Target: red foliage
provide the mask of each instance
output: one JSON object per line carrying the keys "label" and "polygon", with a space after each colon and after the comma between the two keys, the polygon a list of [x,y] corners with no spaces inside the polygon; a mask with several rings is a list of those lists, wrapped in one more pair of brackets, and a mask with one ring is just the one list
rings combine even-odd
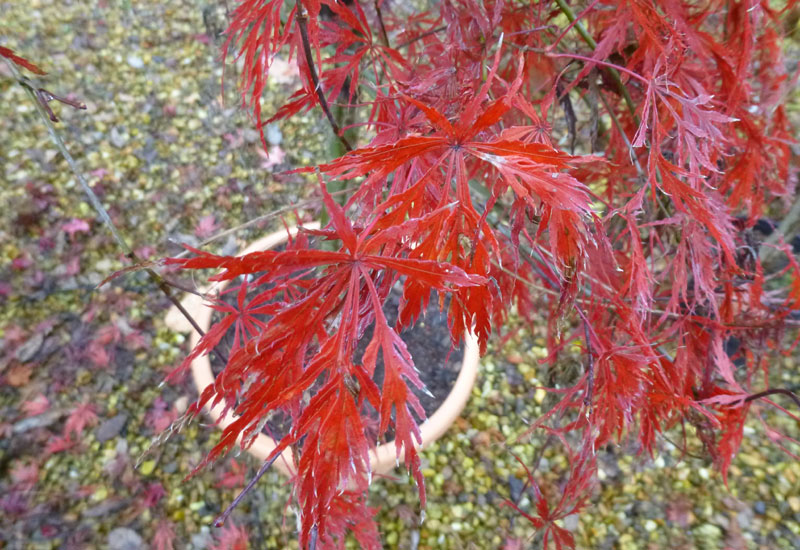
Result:
{"label": "red foliage", "polygon": [[231,459],[229,465],[229,469],[219,476],[219,481],[215,482],[215,487],[222,488],[239,488],[244,486],[246,482],[246,466],[242,463],[240,463],[233,459]]}
{"label": "red foliage", "polygon": [[572,534],[564,528],[559,526],[555,522],[580,511],[589,496],[588,492],[592,485],[596,468],[595,452],[590,440],[577,452],[567,449],[568,462],[571,468],[566,482],[557,501],[553,502],[545,495],[529,469],[516,457],[525,470],[530,485],[533,490],[535,501],[535,514],[527,513],[514,503],[508,500],[507,503],[529,521],[535,528],[543,533],[543,548],[548,548],[550,540],[557,550],[574,547],[574,539]]}
{"label": "red foliage", "polygon": [[156,506],[166,494],[166,491],[161,483],[157,482],[153,482],[146,486],[141,497],[140,503],[143,508],[152,508]]}
{"label": "red foliage", "polygon": [[161,520],[158,524],[155,531],[152,542],[152,546],[154,550],[174,550],[174,543],[176,536],[172,524],[167,520]]}
{"label": "red foliage", "polygon": [[76,437],[80,437],[86,427],[95,425],[98,419],[94,405],[87,402],[78,405],[71,411],[65,424],[63,432],[66,439],[70,439],[73,433]]}
{"label": "red foliage", "polygon": [[[586,372],[560,389],[561,401],[535,424],[579,448],[569,451],[573,466],[560,499],[547,498],[536,484],[535,512],[522,512],[557,548],[573,546],[571,535],[556,523],[583,506],[595,468],[594,451],[612,440],[636,437],[642,449],[653,454],[658,434],[677,423],[691,423],[725,475],[739,445],[747,412],[776,402],[748,397],[770,387],[768,355],[790,349],[785,336],[796,324],[790,316],[800,305],[800,267],[790,253],[784,271],[766,270],[749,230],[775,200],[789,198],[796,174],[789,161],[791,134],[782,102],[789,84],[781,56],[780,13],[760,2],[595,1],[583,6],[577,22],[561,27],[574,14],[563,6],[484,0],[436,3],[431,12],[413,13],[405,4],[342,2],[331,0],[242,0],[233,12],[224,53],[243,60],[241,92],[262,130],[261,102],[273,57],[285,51],[297,57],[302,86],[270,121],[320,106],[330,120],[328,105],[361,106],[369,142],[341,157],[318,164],[320,191],[330,222],[320,230],[304,229],[285,249],[225,258],[195,249],[191,258],[169,260],[185,269],[220,269],[214,279],[234,282],[235,306],[219,300],[212,305],[222,315],[182,365],[214,349],[230,328],[236,333],[225,369],[191,409],[222,402],[235,417],[201,467],[232,448],[241,435],[246,448],[270,415],[279,410],[291,418],[291,428],[272,456],[291,446],[298,458],[294,488],[301,515],[301,547],[340,545],[347,526],[366,548],[380,545],[363,498],[371,476],[368,453],[376,438],[367,428],[370,411],[378,411],[378,440],[390,430],[425,499],[416,446],[424,414],[410,387],[422,385],[398,331],[416,322],[433,295],[447,311],[453,343],[474,330],[483,348],[514,305],[524,315],[549,310],[550,361],[569,340],[582,339],[587,356]],[[323,178],[360,183],[343,207],[329,196]],[[382,309],[393,285],[403,286],[397,326],[389,326]],[[375,326],[362,361],[354,361],[355,348],[369,326]],[[387,370],[380,388],[372,379],[379,353]]]}
{"label": "red foliage", "polygon": [[39,415],[47,411],[50,407],[49,400],[43,394],[39,394],[34,398],[24,402],[21,406],[27,417]]}
{"label": "red foliage", "polygon": [[231,522],[221,529],[216,538],[216,542],[210,546],[210,550],[247,550],[249,546],[248,542],[249,540],[248,533],[244,527],[237,526],[234,522]]}

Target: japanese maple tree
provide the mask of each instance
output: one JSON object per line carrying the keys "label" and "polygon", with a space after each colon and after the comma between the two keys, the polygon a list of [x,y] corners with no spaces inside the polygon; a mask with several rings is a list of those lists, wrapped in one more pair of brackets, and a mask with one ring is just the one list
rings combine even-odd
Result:
{"label": "japanese maple tree", "polygon": [[[591,488],[597,449],[609,442],[633,437],[644,452],[654,453],[658,434],[678,423],[692,425],[726,477],[747,416],[773,406],[800,420],[775,397],[797,399],[789,390],[770,386],[773,358],[794,350],[795,311],[800,309],[800,266],[783,240],[772,246],[782,252],[783,262],[764,263],[750,228],[762,217],[780,215],[793,195],[796,173],[790,162],[792,135],[783,102],[794,85],[781,56],[781,17],[795,2],[778,9],[765,1],[603,0],[582,3],[479,0],[420,2],[309,0],[241,0],[232,11],[223,54],[241,65],[241,93],[257,127],[310,110],[325,118],[347,153],[338,158],[321,158],[306,172],[318,183],[328,224],[318,230],[302,229],[285,249],[229,258],[194,249],[191,257],[168,260],[186,269],[218,269],[212,280],[231,281],[236,303],[215,302],[222,319],[207,332],[183,364],[214,349],[229,329],[236,330],[225,368],[191,410],[223,402],[234,419],[201,467],[234,447],[240,437],[245,448],[276,411],[289,416],[292,425],[264,467],[290,447],[298,465],[293,486],[301,520],[301,547],[341,547],[348,528],[365,548],[381,546],[364,494],[371,479],[368,450],[392,432],[397,452],[417,481],[423,506],[425,493],[416,446],[424,413],[412,389],[422,385],[399,331],[416,323],[432,298],[446,308],[453,345],[472,330],[483,349],[514,307],[531,322],[548,319],[551,362],[566,342],[581,340],[586,358],[583,374],[558,388],[558,403],[535,423],[566,444],[574,468],[561,501],[549,504],[530,475],[537,497],[534,510],[522,514],[557,547],[572,546],[572,536],[554,522],[581,509]],[[262,114],[261,104],[273,58],[289,55],[300,67],[301,86],[276,113]],[[391,288],[403,286],[396,324],[389,324],[383,311]],[[356,144],[335,110],[354,111],[361,136]],[[328,191],[333,182],[356,188],[341,204]],[[787,452],[796,452],[797,441],[766,427]],[[356,347],[373,326],[363,358],[356,361]],[[373,378],[379,356],[385,365],[380,385]],[[368,426],[370,414],[378,414],[377,428]]]}

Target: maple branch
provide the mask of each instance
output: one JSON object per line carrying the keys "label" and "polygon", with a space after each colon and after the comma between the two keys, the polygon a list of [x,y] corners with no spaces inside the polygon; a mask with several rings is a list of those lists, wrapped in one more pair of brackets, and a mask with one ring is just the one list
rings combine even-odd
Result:
{"label": "maple branch", "polygon": [[88,109],[85,103],[79,101],[71,100],[67,98],[56,95],[43,88],[39,88],[34,92],[41,106],[47,111],[49,117],[52,122],[58,122],[59,120],[50,107],[48,102],[55,100],[70,106],[76,109],[84,110]]}
{"label": "maple branch", "polygon": [[309,545],[309,550],[316,550],[316,548],[318,537],[318,529],[316,525],[314,525],[311,530],[311,535]]}
{"label": "maple branch", "polygon": [[778,394],[785,395],[789,397],[800,407],[800,398],[792,391],[787,389],[781,388],[773,388],[754,394],[750,395],[743,399],[743,403],[747,403],[766,397],[770,395]]}
{"label": "maple branch", "polygon": [[[317,197],[279,208],[265,214],[258,216],[238,225],[222,231],[200,242],[197,248],[200,248],[227,236],[234,234],[244,229],[259,223],[276,217],[281,214],[311,206],[319,203],[324,199]],[[329,192],[330,195],[334,197],[347,194],[358,189],[357,185],[338,190]],[[173,257],[179,259],[187,256],[191,253],[187,250],[183,251]]]}
{"label": "maple branch", "polygon": [[447,27],[443,25],[444,26],[437,27],[424,32],[416,37],[409,39],[397,45],[397,49],[401,48],[406,47],[415,42],[433,34],[440,32],[447,29]]}
{"label": "maple branch", "polygon": [[762,263],[767,263],[775,259],[780,251],[773,246],[778,243],[780,239],[786,237],[800,221],[800,198],[792,206],[790,210],[781,221],[777,228],[763,240],[762,245],[759,250],[759,256]]}
{"label": "maple branch", "polygon": [[707,458],[691,452],[684,446],[679,445],[662,432],[660,432],[661,437],[666,441],[672,445],[682,453],[682,455],[689,456],[689,457],[701,460],[705,460]]}
{"label": "maple branch", "polygon": [[383,45],[389,48],[390,44],[388,36],[382,15],[382,11],[380,6],[381,0],[374,0],[374,4],[380,29],[380,34]]}
{"label": "maple branch", "polygon": [[[24,89],[33,102],[47,129],[52,141],[65,159],[87,197],[89,202],[101,218],[111,233],[117,244],[127,258],[136,265],[144,264],[118,231],[105,208],[88,183],[82,172],[68,150],[63,140],[53,125],[53,113],[49,108],[45,109],[46,103],[52,99],[63,100],[41,88],[35,89],[31,83],[19,73],[17,69],[10,61],[5,60],[14,78]],[[170,286],[163,277],[147,266],[144,270],[156,285],[178,309],[198,333],[203,336],[204,332],[171,291]],[[43,96],[44,92],[48,96]]]}
{"label": "maple branch", "polygon": [[[560,10],[569,20],[576,30],[591,49],[596,50],[597,44],[593,37],[588,32],[581,22],[577,18],[575,14],[568,4],[563,0],[555,0]],[[609,72],[614,83],[617,87],[623,98],[630,113],[639,124],[639,121],[633,101],[625,85],[622,81],[619,73],[614,67],[609,67]]]}
{"label": "maple branch", "polygon": [[315,66],[307,27],[308,13],[301,0],[296,0],[297,12],[296,18],[301,36],[304,54],[310,74],[319,103],[335,134],[342,143],[348,152],[354,149],[342,132],[334,118],[329,106],[320,82]]}
{"label": "maple branch", "polygon": [[643,168],[626,133],[614,111],[611,108],[604,96],[601,89],[599,90],[597,95],[603,104],[611,119],[624,141],[628,149],[631,158],[634,162],[639,177],[646,181],[647,177]]}
{"label": "maple branch", "polygon": [[277,452],[272,458],[264,462],[255,476],[251,479],[247,485],[231,503],[225,510],[214,522],[214,527],[221,527],[232,512],[235,507],[240,503],[243,498],[255,485],[266,472],[269,468],[281,454]]}

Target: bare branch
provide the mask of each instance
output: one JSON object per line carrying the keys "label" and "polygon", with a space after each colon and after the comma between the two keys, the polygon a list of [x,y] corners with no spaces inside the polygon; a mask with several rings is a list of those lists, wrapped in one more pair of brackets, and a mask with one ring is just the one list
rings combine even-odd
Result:
{"label": "bare branch", "polygon": [[[41,88],[35,89],[28,79],[24,79],[11,61],[5,60],[14,78],[26,91],[36,106],[37,111],[41,117],[53,142],[64,157],[92,206],[108,228],[117,244],[127,258],[136,265],[140,265],[144,263],[136,254],[119,232],[110,217],[107,211],[91,187],[80,169],[68,150],[63,140],[53,125],[54,115],[49,108],[45,109],[49,100],[56,99],[74,106],[72,102],[64,100]],[[151,268],[143,268],[150,278],[186,318],[197,332],[203,336],[204,332],[172,293],[169,285],[165,279]]]}
{"label": "bare branch", "polygon": [[353,150],[352,146],[343,134],[330,109],[319,79],[314,62],[313,55],[307,29],[308,13],[303,5],[301,0],[296,0],[297,9],[297,13],[296,17],[301,36],[305,58],[307,63],[317,97],[321,107],[333,130],[348,152]]}

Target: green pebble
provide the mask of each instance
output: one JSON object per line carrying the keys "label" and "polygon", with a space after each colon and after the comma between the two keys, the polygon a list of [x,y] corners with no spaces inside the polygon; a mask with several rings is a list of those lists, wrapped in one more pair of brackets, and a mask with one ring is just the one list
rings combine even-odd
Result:
{"label": "green pebble", "polygon": [[142,463],[139,469],[140,473],[144,475],[148,475],[152,474],[155,468],[155,464],[156,464],[154,460],[147,460]]}

